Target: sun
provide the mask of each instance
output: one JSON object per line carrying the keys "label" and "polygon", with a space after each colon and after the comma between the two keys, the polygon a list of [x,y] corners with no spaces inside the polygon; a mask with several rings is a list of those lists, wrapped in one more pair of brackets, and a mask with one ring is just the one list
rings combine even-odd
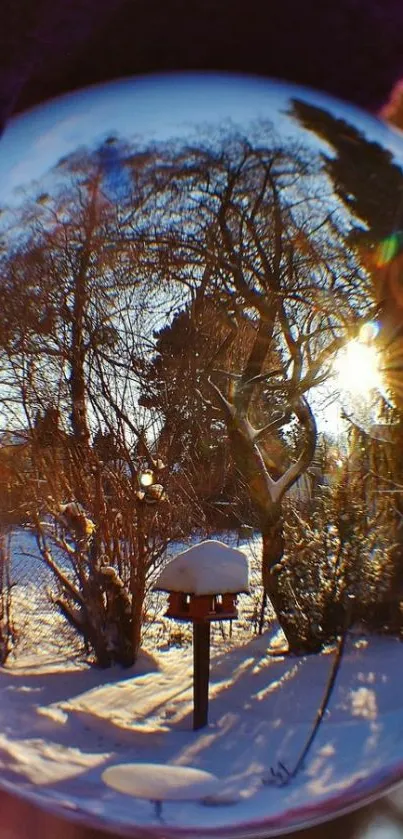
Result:
{"label": "sun", "polygon": [[350,392],[352,395],[365,397],[370,395],[375,390],[382,391],[384,384],[381,369],[381,356],[368,332],[360,332],[359,337],[348,342],[344,348],[337,355],[334,361],[333,368],[337,378],[338,389]]}

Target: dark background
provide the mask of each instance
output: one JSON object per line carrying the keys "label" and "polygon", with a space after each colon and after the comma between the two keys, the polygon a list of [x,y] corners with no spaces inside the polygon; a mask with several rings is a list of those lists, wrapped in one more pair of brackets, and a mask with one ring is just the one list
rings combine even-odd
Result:
{"label": "dark background", "polygon": [[13,114],[59,93],[104,80],[140,73],[170,70],[227,70],[272,76],[302,83],[333,93],[375,111],[386,101],[394,84],[403,74],[403,0],[0,0],[0,121],[2,125]]}

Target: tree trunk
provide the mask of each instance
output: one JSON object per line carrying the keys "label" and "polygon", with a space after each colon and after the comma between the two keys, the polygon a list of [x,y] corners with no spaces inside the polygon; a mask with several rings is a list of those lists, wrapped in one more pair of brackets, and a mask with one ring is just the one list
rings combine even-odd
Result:
{"label": "tree trunk", "polygon": [[[312,458],[315,448],[315,428],[314,424],[309,447],[289,469],[289,484],[284,482],[287,472],[280,479],[275,480],[270,476],[267,466],[251,432],[249,423],[245,416],[234,415],[234,410],[227,410],[226,423],[233,459],[249,491],[250,497],[259,518],[263,542],[262,563],[262,579],[264,592],[263,609],[268,596],[288,643],[290,652],[297,654],[316,652],[321,648],[321,641],[314,634],[300,610],[295,596],[280,564],[284,551],[282,499],[287,489],[304,471]],[[308,420],[312,420],[309,408],[304,406],[298,410],[298,416]],[[263,627],[263,613],[259,624]],[[279,490],[279,480],[283,482]]]}
{"label": "tree trunk", "polygon": [[137,552],[136,557],[132,559],[131,579],[132,609],[131,619],[132,637],[133,663],[136,659],[141,645],[143,614],[143,607],[146,590],[146,549],[145,542],[146,538],[145,529],[145,511],[143,503],[140,501],[137,505]]}
{"label": "tree trunk", "polygon": [[80,263],[77,274],[74,278],[71,339],[70,356],[71,369],[70,378],[71,414],[71,422],[73,434],[76,443],[87,446],[90,438],[88,423],[86,397],[86,382],[85,363],[86,359],[85,318],[88,307],[88,284],[87,273],[92,245],[91,238],[92,232],[91,230],[87,232],[87,241],[80,256]]}
{"label": "tree trunk", "polygon": [[81,298],[82,293],[80,289],[76,289],[75,296],[74,315],[72,331],[71,362],[70,387],[71,401],[71,421],[73,436],[76,443],[86,446],[89,440],[89,432],[87,420],[86,397],[85,370],[84,371],[85,359],[85,355],[83,329],[83,311],[84,307]]}
{"label": "tree trunk", "polygon": [[319,652],[322,642],[312,631],[301,613],[297,599],[290,584],[286,580],[284,572],[280,564],[284,551],[283,514],[282,516],[281,506],[275,508],[262,524],[262,539],[263,543],[262,558],[262,579],[264,591],[264,599],[269,598],[280,626],[286,638],[290,652],[297,655]]}

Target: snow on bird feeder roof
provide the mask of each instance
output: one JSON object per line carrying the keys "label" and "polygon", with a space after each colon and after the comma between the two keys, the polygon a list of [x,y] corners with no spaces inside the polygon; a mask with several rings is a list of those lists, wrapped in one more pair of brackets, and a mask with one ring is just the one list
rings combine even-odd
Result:
{"label": "snow on bird feeder roof", "polygon": [[178,554],[168,563],[159,576],[153,589],[171,592],[180,592],[197,595],[219,594],[249,592],[248,563],[246,556],[241,550],[230,547],[219,540],[206,540]]}

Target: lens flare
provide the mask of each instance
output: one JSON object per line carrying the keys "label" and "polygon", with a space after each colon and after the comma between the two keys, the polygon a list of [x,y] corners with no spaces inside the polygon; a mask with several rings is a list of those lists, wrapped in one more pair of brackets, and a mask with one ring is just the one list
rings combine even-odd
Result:
{"label": "lens flare", "polygon": [[401,231],[397,231],[386,238],[379,244],[376,261],[376,266],[380,268],[384,267],[393,261],[401,250],[403,241],[403,235]]}
{"label": "lens flare", "polygon": [[365,332],[356,339],[350,341],[343,350],[338,353],[334,362],[334,368],[338,381],[338,386],[342,389],[354,394],[364,396],[368,395],[374,390],[382,388],[382,376],[380,368],[381,361],[379,352],[371,340],[370,336],[371,324],[366,324]]}

